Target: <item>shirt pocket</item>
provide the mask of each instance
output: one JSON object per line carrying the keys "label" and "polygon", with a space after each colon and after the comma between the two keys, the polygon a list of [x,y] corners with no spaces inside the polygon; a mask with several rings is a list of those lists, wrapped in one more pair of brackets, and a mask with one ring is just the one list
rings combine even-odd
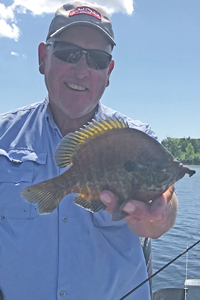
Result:
{"label": "shirt pocket", "polygon": [[36,163],[42,165],[46,164],[46,161],[47,153],[37,153],[28,149],[13,149],[9,151],[8,152],[2,149],[0,149],[0,183],[3,182],[17,183],[22,182],[32,182],[33,178],[34,168],[34,164]]}
{"label": "shirt pocket", "polygon": [[38,214],[36,206],[28,203],[22,199],[20,195],[20,191],[25,187],[29,185],[33,184],[35,173],[35,169],[39,170],[38,166],[46,165],[47,153],[41,152],[32,151],[28,149],[12,149],[6,152],[4,149],[0,149],[0,203],[1,217],[4,217],[5,219],[20,218],[35,218]]}

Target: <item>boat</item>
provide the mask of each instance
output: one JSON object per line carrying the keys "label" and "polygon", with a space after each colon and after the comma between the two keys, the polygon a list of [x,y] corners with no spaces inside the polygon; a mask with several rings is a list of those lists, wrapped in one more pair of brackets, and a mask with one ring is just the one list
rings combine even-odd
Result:
{"label": "boat", "polygon": [[152,300],[200,300],[200,279],[186,279],[183,288],[167,288],[156,291],[153,295]]}
{"label": "boat", "polygon": [[151,239],[147,238],[141,238],[141,243],[143,250],[147,268],[148,275],[150,280],[149,280],[151,295],[151,299],[154,300],[200,300],[200,279],[194,279],[190,278],[190,279],[187,278],[188,260],[188,255],[186,255],[186,278],[182,288],[170,288],[172,287],[161,289],[152,294],[152,277],[159,273],[161,271],[166,267],[172,263],[181,256],[186,253],[188,254],[188,251],[195,246],[200,242],[200,240],[195,243],[190,247],[188,248],[183,252],[158,271],[156,273],[152,274],[152,264],[151,243]]}

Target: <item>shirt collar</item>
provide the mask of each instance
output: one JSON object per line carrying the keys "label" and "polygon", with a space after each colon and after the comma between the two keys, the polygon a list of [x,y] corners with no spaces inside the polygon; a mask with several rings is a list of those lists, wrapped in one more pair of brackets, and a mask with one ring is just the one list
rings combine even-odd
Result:
{"label": "shirt collar", "polygon": [[101,118],[102,118],[103,110],[103,106],[100,100],[95,110],[93,117],[93,119],[98,120]]}
{"label": "shirt collar", "polygon": [[49,99],[48,94],[45,99],[46,107],[46,117],[45,115],[48,124],[49,124],[50,127],[54,129],[54,131],[57,131],[62,138],[62,135],[57,125],[54,120],[50,107],[49,103]]}

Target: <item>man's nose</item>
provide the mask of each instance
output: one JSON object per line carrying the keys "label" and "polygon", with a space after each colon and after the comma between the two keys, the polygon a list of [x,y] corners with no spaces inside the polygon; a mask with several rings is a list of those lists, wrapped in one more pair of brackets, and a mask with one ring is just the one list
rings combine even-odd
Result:
{"label": "man's nose", "polygon": [[80,59],[77,63],[74,64],[74,71],[77,77],[81,79],[82,78],[83,78],[88,75],[89,69],[88,65],[87,64],[86,55],[87,55],[86,53],[82,53],[82,55]]}

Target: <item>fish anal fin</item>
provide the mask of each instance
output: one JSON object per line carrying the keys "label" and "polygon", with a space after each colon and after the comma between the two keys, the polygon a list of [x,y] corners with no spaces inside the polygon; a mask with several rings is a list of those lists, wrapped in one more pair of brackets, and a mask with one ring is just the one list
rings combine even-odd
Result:
{"label": "fish anal fin", "polygon": [[82,197],[84,196],[78,195],[74,200],[75,204],[82,207],[83,208],[91,212],[97,212],[101,210],[101,209],[105,210],[107,206],[101,201],[99,200],[95,200],[87,201],[87,200]]}

